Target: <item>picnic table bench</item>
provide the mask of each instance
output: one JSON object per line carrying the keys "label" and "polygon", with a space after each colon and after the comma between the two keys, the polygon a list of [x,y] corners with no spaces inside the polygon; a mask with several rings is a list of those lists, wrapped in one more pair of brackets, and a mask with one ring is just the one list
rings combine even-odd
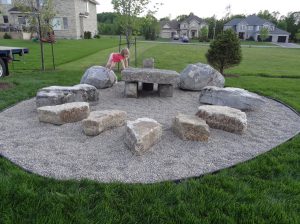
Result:
{"label": "picnic table bench", "polygon": [[148,68],[126,68],[121,72],[122,76],[122,80],[125,81],[125,88],[124,92],[126,97],[133,97],[137,98],[138,94],[138,83],[141,82],[142,84],[142,91],[149,91],[153,90],[154,84],[158,84],[158,90],[159,96],[164,97],[173,97],[173,89],[175,85],[176,85],[178,81],[179,75],[176,71],[160,69]]}

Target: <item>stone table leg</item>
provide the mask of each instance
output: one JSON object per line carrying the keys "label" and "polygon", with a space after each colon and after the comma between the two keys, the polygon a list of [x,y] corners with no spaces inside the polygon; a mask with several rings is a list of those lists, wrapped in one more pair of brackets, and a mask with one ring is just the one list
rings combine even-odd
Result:
{"label": "stone table leg", "polygon": [[158,84],[158,88],[159,96],[162,97],[172,97],[173,95],[173,85],[169,84]]}
{"label": "stone table leg", "polygon": [[142,90],[145,91],[153,91],[153,88],[154,84],[152,83],[142,83]]}
{"label": "stone table leg", "polygon": [[125,82],[125,88],[124,93],[126,97],[137,98],[138,94],[138,83],[136,82]]}

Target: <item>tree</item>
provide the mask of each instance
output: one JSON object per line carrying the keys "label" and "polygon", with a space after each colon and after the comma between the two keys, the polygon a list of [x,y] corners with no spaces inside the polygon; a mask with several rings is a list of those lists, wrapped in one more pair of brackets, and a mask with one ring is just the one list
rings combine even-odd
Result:
{"label": "tree", "polygon": [[296,40],[299,42],[300,42],[300,29],[298,29],[297,33],[295,35]]}
{"label": "tree", "polygon": [[189,15],[180,15],[176,17],[176,20],[179,22],[183,22],[188,16]]}
{"label": "tree", "polygon": [[260,30],[260,37],[262,41],[266,40],[269,36],[269,32],[268,28],[264,27],[263,26]]}
{"label": "tree", "polygon": [[142,13],[143,13],[150,2],[150,0],[112,0],[112,4],[115,10],[120,18],[120,25],[126,37],[127,47],[130,48],[131,39],[135,25],[136,27],[137,17]]}
{"label": "tree", "polygon": [[267,10],[260,10],[258,14],[256,15],[259,17],[267,20],[270,21],[276,25],[277,25],[279,16],[280,16],[280,13],[277,11],[272,12],[272,13]]}
{"label": "tree", "polygon": [[242,56],[240,42],[234,31],[230,29],[229,29],[225,31],[220,35],[211,43],[207,53],[206,52],[206,57],[209,64],[220,71],[221,74],[224,74],[224,69],[237,65],[241,62],[242,58]]}
{"label": "tree", "polygon": [[204,41],[208,41],[208,27],[207,26],[203,26],[199,31],[200,35],[199,36],[199,41],[203,41],[202,42]]}
{"label": "tree", "polygon": [[141,32],[143,36],[144,36],[146,40],[155,40],[157,38],[160,28],[159,24],[157,20],[153,15],[149,14],[147,14],[147,16],[143,18],[143,21],[141,27]]}
{"label": "tree", "polygon": [[44,72],[45,68],[44,57],[44,51],[42,39],[48,33],[52,31],[52,26],[51,22],[55,15],[54,6],[52,0],[15,0],[14,3],[15,7],[17,7],[20,11],[24,13],[28,19],[30,25],[33,29],[33,31],[37,32],[40,41],[41,59],[41,68]]}

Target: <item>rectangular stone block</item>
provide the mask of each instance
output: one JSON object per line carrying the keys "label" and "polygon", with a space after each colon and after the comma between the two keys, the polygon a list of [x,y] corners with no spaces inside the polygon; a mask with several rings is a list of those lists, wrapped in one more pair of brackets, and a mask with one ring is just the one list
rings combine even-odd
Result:
{"label": "rectangular stone block", "polygon": [[226,106],[206,105],[198,107],[198,111],[195,115],[205,120],[208,125],[212,128],[220,129],[226,131],[241,134],[246,130],[247,126],[247,118],[246,113],[245,113],[238,109],[232,108]]}
{"label": "rectangular stone block", "polygon": [[209,127],[204,120],[194,115],[190,115],[178,114],[173,120],[172,128],[173,128],[174,133],[178,136],[183,140],[202,141],[207,141],[210,135]]}
{"label": "rectangular stone block", "polygon": [[173,85],[165,84],[158,84],[158,88],[159,96],[162,97],[172,97],[173,95]]}
{"label": "rectangular stone block", "polygon": [[127,146],[134,154],[141,155],[148,151],[151,147],[159,141],[162,135],[162,126],[156,121],[152,119],[148,118],[140,118],[134,121],[128,121],[127,123],[125,137],[125,143]]}
{"label": "rectangular stone block", "polygon": [[37,109],[39,121],[53,124],[60,125],[67,123],[71,123],[80,121],[88,117],[90,113],[89,104],[85,102],[74,102],[72,103],[68,103],[59,105],[51,106],[47,106],[41,107]]}
{"label": "rectangular stone block", "polygon": [[143,60],[143,68],[154,68],[154,58],[147,58]]}
{"label": "rectangular stone block", "polygon": [[109,129],[122,126],[125,124],[126,120],[127,114],[125,111],[115,110],[106,110],[102,111],[95,111],[91,112],[88,118],[83,120],[83,129],[85,134],[90,136],[94,136],[98,135],[102,132]]}
{"label": "rectangular stone block", "polygon": [[127,97],[133,98],[137,98],[138,96],[138,82],[125,82],[125,86],[124,95]]}

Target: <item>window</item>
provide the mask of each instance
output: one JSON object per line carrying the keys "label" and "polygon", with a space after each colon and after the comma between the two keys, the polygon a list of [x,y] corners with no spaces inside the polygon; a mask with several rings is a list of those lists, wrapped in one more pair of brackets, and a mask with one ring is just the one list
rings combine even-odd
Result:
{"label": "window", "polygon": [[52,21],[53,30],[64,30],[68,29],[68,18],[66,17],[55,17]]}
{"label": "window", "polygon": [[26,25],[26,22],[25,17],[21,16],[18,16],[18,23],[21,25]]}
{"label": "window", "polygon": [[248,26],[248,30],[253,30],[253,26]]}
{"label": "window", "polygon": [[3,16],[4,23],[9,23],[8,16],[6,15]]}
{"label": "window", "polygon": [[242,25],[240,26],[241,30],[246,30],[246,26],[244,25]]}
{"label": "window", "polygon": [[0,0],[0,4],[12,4],[11,0]]}

